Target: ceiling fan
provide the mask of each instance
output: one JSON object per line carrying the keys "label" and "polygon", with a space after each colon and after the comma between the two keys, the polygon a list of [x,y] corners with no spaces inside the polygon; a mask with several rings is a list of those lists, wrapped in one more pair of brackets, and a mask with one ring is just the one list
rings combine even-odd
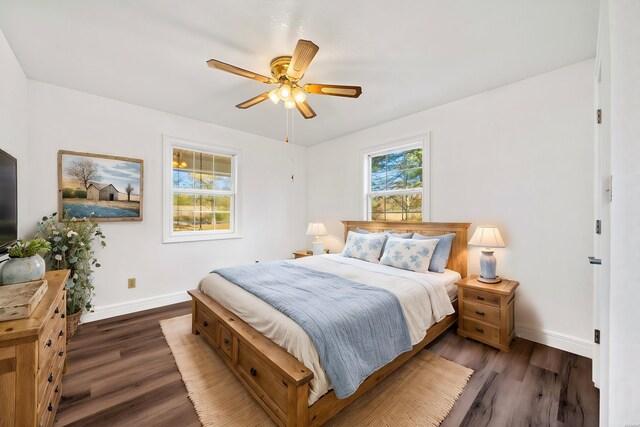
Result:
{"label": "ceiling fan", "polygon": [[314,94],[357,98],[362,94],[361,86],[353,86],[318,84],[305,84],[301,86],[299,82],[319,49],[313,42],[300,39],[297,44],[292,56],[278,56],[270,62],[271,78],[213,59],[206,61],[209,67],[224,71],[271,85],[278,85],[278,87],[236,105],[238,109],[247,109],[269,99],[276,105],[282,100],[286,109],[297,108],[305,119],[314,118],[316,114],[306,101],[307,94]]}

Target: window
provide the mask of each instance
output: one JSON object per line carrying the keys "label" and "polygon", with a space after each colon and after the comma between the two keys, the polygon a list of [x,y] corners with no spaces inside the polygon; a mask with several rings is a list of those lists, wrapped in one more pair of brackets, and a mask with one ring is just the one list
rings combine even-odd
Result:
{"label": "window", "polygon": [[165,137],[165,171],[164,210],[165,216],[163,237],[165,242],[214,239],[238,237],[237,233],[238,203],[237,175],[239,159],[238,152],[185,141],[174,138]]}
{"label": "window", "polygon": [[429,175],[425,173],[424,144],[420,142],[366,154],[365,159],[366,175],[366,211],[368,220],[391,221],[423,221],[427,215],[422,215],[426,204],[423,177]]}

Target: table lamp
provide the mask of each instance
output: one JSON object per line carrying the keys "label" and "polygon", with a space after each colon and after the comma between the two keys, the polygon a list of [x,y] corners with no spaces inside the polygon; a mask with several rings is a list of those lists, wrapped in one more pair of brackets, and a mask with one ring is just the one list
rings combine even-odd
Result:
{"label": "table lamp", "polygon": [[496,259],[492,248],[499,248],[506,247],[497,227],[493,226],[484,225],[477,227],[472,237],[468,243],[471,246],[476,246],[483,247],[480,262],[481,273],[477,278],[478,281],[486,283],[499,283],[502,279],[496,275]]}
{"label": "table lamp", "polygon": [[314,240],[312,244],[313,250],[313,255],[321,255],[324,251],[323,247],[323,243],[320,239],[320,236],[328,235],[327,229],[323,223],[309,223],[306,233],[306,235],[311,235],[315,236]]}

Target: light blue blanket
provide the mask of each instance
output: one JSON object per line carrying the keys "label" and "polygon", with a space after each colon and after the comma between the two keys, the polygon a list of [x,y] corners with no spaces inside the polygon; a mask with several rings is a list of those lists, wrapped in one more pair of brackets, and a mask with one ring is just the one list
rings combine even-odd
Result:
{"label": "light blue blanket", "polygon": [[409,331],[400,303],[395,295],[386,290],[354,282],[341,277],[280,261],[221,269],[212,271],[263,300],[289,317],[302,327],[315,345],[321,362],[338,398],[345,398],[354,393],[362,382],[371,374],[397,357],[412,348]]}

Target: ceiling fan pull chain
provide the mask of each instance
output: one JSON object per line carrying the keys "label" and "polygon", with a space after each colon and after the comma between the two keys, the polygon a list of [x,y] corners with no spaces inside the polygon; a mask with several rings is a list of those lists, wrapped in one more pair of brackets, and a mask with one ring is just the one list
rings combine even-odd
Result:
{"label": "ceiling fan pull chain", "polygon": [[291,109],[291,134],[292,138],[291,145],[291,181],[293,184],[294,180],[294,168],[295,164],[294,149],[294,141],[295,143],[294,134],[294,128],[295,116],[294,111],[295,110]]}

